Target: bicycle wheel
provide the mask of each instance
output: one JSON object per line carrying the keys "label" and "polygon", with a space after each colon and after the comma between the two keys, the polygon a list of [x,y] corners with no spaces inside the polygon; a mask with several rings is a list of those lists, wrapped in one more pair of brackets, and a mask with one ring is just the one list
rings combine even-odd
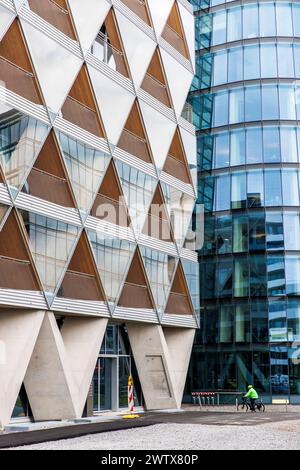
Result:
{"label": "bicycle wheel", "polygon": [[265,411],[265,405],[262,403],[260,403],[257,407],[258,411],[264,413]]}
{"label": "bicycle wheel", "polygon": [[238,411],[248,412],[249,410],[249,405],[245,403],[242,403],[238,405]]}

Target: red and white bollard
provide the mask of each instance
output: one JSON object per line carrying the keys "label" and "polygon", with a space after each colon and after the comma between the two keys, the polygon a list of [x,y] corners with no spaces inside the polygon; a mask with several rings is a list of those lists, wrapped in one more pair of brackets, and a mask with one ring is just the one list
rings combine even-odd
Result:
{"label": "red and white bollard", "polygon": [[129,411],[132,415],[134,412],[134,400],[133,387],[133,383],[132,376],[129,376],[128,381],[128,403]]}

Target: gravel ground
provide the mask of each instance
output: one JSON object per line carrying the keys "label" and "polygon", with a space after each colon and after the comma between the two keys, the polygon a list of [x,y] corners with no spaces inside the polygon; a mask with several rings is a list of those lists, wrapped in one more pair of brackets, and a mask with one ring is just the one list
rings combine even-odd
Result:
{"label": "gravel ground", "polygon": [[300,420],[298,421],[286,421],[279,423],[264,424],[257,426],[213,426],[193,424],[162,424],[144,428],[113,432],[94,435],[78,438],[23,447],[17,449],[26,450],[151,450],[254,450],[300,450]]}

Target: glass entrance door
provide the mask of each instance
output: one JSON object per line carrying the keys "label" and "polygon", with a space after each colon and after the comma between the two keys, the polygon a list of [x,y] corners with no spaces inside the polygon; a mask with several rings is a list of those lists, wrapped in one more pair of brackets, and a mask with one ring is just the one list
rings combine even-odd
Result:
{"label": "glass entrance door", "polygon": [[106,358],[100,357],[97,362],[94,374],[93,381],[93,389],[94,411],[97,412],[110,410],[113,408],[112,403],[112,397],[113,367],[113,363],[114,359],[110,358]]}

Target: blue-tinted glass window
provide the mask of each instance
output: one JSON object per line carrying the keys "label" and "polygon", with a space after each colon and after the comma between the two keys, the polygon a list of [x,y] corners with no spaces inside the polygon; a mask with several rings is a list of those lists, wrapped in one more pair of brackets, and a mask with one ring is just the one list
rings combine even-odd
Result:
{"label": "blue-tinted glass window", "polygon": [[266,37],[271,36],[276,36],[276,26],[275,11],[275,7],[274,3],[260,3],[259,6],[259,14],[260,32],[260,36]]}
{"label": "blue-tinted glass window", "polygon": [[283,197],[283,205],[288,206],[299,206],[299,196],[298,177],[297,172],[293,169],[284,169],[282,172]]}
{"label": "blue-tinted glass window", "polygon": [[287,295],[300,295],[300,258],[296,256],[286,256],[286,291]]}
{"label": "blue-tinted glass window", "polygon": [[223,92],[221,93],[217,93],[214,97],[214,124],[215,126],[219,126],[226,125],[228,122],[228,94],[227,92]]}
{"label": "blue-tinted glass window", "polygon": [[218,264],[216,272],[216,276],[215,293],[216,297],[232,297],[232,283],[233,271],[232,260],[221,260]]}
{"label": "blue-tinted glass window", "polygon": [[[294,57],[295,73],[295,77],[298,78],[300,77],[300,45],[298,44],[294,44]],[[300,7],[299,10],[300,12]],[[300,22],[300,19],[299,20]]]}
{"label": "blue-tinted glass window", "polygon": [[263,139],[264,155],[264,159],[265,163],[271,163],[280,162],[280,147],[279,128],[271,128],[265,127],[267,128],[263,128]]}
{"label": "blue-tinted glass window", "polygon": [[291,9],[291,4],[289,3],[276,3],[276,9],[277,31],[277,35],[280,36],[292,36],[293,34],[292,14]]}
{"label": "blue-tinted glass window", "polygon": [[266,245],[266,236],[265,215],[263,212],[251,212],[249,216],[249,252],[265,251]]}
{"label": "blue-tinted glass window", "polygon": [[284,222],[285,244],[285,249],[288,251],[296,251],[300,250],[300,218],[299,213],[294,212],[290,213],[284,213]]}
{"label": "blue-tinted glass window", "polygon": [[244,48],[244,80],[249,80],[254,79],[260,77],[260,65],[259,46],[255,45],[253,46],[248,46]]}
{"label": "blue-tinted glass window", "polygon": [[261,88],[259,87],[248,87],[246,88],[245,89],[245,121],[248,122],[261,120]]}
{"label": "blue-tinted glass window", "polygon": [[229,136],[228,132],[223,134],[219,134],[215,136],[215,158],[214,167],[217,168],[227,167],[229,164]]}
{"label": "blue-tinted glass window", "polygon": [[298,3],[293,3],[292,6],[293,19],[294,33],[295,36],[300,37],[300,4]]}
{"label": "blue-tinted glass window", "polygon": [[226,42],[226,12],[222,11],[218,12],[213,15],[213,43],[214,45],[224,43]]}
{"label": "blue-tinted glass window", "polygon": [[[282,256],[274,255],[272,256],[268,256],[267,261],[268,286],[268,296],[277,296],[285,294],[285,272],[284,257]],[[280,315],[282,312],[280,310]],[[277,320],[277,315],[276,318]]]}
{"label": "blue-tinted glass window", "polygon": [[241,165],[245,163],[245,131],[243,130],[239,130],[237,131],[233,131],[231,134],[231,152],[230,150],[231,158],[231,166]]}
{"label": "blue-tinted glass window", "polygon": [[293,46],[290,44],[278,44],[277,49],[278,55],[278,59],[279,77],[284,78],[294,77],[294,65]]}
{"label": "blue-tinted glass window", "polygon": [[214,210],[219,211],[225,210],[229,210],[230,208],[230,176],[228,175],[221,175],[217,177],[216,178],[216,189],[215,202],[215,206]]}
{"label": "blue-tinted glass window", "polygon": [[280,129],[281,149],[281,157],[283,162],[297,162],[298,160],[297,142],[296,133],[296,129],[294,128],[287,128],[283,127]]}
{"label": "blue-tinted glass window", "polygon": [[256,207],[262,207],[264,204],[264,183],[263,172],[260,170],[255,170],[253,171],[249,171],[247,177],[247,199],[249,208]]}
{"label": "blue-tinted glass window", "polygon": [[278,206],[282,206],[282,198],[281,179],[281,175],[280,170],[271,169],[265,171],[265,204],[267,207]]}
{"label": "blue-tinted glass window", "polygon": [[242,122],[244,121],[244,89],[233,89],[235,90],[231,90],[229,95],[230,97],[230,120],[229,118],[230,124],[232,124]]}
{"label": "blue-tinted glass window", "polygon": [[246,134],[246,147],[247,163],[250,164],[261,163],[263,159],[262,148],[262,129],[260,128],[255,128],[253,129],[247,129]]}
{"label": "blue-tinted glass window", "polygon": [[268,78],[277,77],[278,75],[277,66],[276,45],[274,44],[261,44],[260,50],[261,58],[261,77],[264,78]]}
{"label": "blue-tinted glass window", "polygon": [[232,173],[232,184],[231,205],[232,209],[238,209],[245,208],[246,206],[247,197],[246,188],[246,173],[242,172]]}
{"label": "blue-tinted glass window", "polygon": [[229,50],[228,63],[228,81],[230,82],[234,82],[243,80],[243,49],[239,47],[237,48],[231,49]]}
{"label": "blue-tinted glass window", "polygon": [[217,53],[214,55],[214,59],[213,78],[214,76],[213,82],[215,86],[222,84],[227,82],[227,51],[222,51]]}
{"label": "blue-tinted glass window", "polygon": [[266,215],[266,235],[267,251],[280,251],[284,250],[284,236],[283,221],[283,217],[281,213],[268,212]]}
{"label": "blue-tinted glass window", "polygon": [[279,87],[280,116],[280,119],[285,120],[295,120],[296,118],[296,111],[295,94],[294,87],[281,85]]}
{"label": "blue-tinted glass window", "polygon": [[249,297],[249,263],[248,258],[244,257],[235,258],[234,267],[234,297]]}
{"label": "blue-tinted glass window", "polygon": [[255,5],[246,5],[243,9],[243,38],[247,39],[248,38],[253,38],[258,37],[258,8],[257,4],[253,4]]}
{"label": "blue-tinted glass window", "polygon": [[235,41],[241,39],[242,34],[241,31],[242,24],[241,15],[241,9],[242,8],[238,7],[236,8],[232,8],[228,10],[228,17],[227,36],[227,40],[228,42]]}
{"label": "blue-tinted glass window", "polygon": [[261,256],[250,256],[250,297],[263,297],[267,295],[267,278],[266,265],[266,261],[265,257]]}
{"label": "blue-tinted glass window", "polygon": [[279,115],[278,89],[277,86],[269,85],[271,86],[266,86],[262,87],[262,114],[263,120],[274,120],[278,119]]}

